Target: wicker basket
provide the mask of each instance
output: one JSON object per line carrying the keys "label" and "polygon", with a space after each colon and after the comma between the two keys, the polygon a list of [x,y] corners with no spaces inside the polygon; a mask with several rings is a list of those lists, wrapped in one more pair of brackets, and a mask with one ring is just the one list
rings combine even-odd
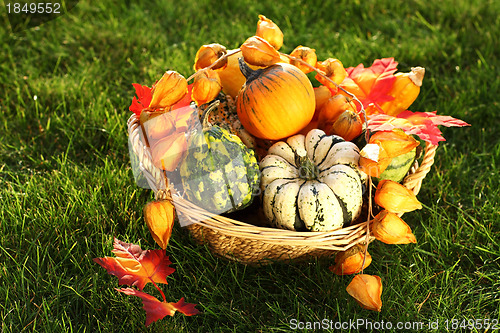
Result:
{"label": "wicker basket", "polygon": [[[365,243],[367,239],[367,223],[365,222],[328,232],[300,232],[260,226],[207,212],[165,188],[164,173],[153,165],[150,151],[141,139],[141,128],[136,116],[132,115],[128,121],[128,132],[131,148],[139,160],[139,168],[148,182],[149,186],[154,192],[157,199],[167,199],[175,201],[176,210],[191,220],[192,224],[186,227],[197,242],[207,245],[215,255],[246,264],[266,264],[275,261],[283,261],[307,259],[318,257],[330,256],[339,251],[344,251],[359,243]],[[423,180],[433,164],[437,146],[426,144],[424,155],[420,165],[417,160],[402,183],[417,195]],[[256,212],[256,218],[260,218]]]}

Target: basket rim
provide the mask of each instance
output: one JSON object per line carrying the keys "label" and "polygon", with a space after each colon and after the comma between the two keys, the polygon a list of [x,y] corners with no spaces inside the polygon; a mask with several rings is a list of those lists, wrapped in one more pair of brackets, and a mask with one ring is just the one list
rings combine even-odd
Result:
{"label": "basket rim", "polygon": [[[150,187],[155,194],[156,199],[166,199],[171,201],[179,212],[187,217],[198,216],[189,222],[218,231],[227,236],[258,240],[272,244],[281,244],[289,246],[306,246],[320,249],[345,250],[356,244],[373,240],[372,235],[367,238],[369,221],[365,221],[345,227],[329,231],[298,231],[258,226],[209,212],[195,205],[187,200],[170,188],[165,188],[163,172],[153,165],[150,149],[141,140],[141,131],[138,118],[134,113],[127,122],[129,138],[133,152],[138,156],[140,162],[139,168],[144,175]],[[434,160],[437,146],[426,142],[423,159],[420,164],[416,160],[408,175],[403,179],[402,184],[416,195],[419,193],[423,180],[430,170]]]}

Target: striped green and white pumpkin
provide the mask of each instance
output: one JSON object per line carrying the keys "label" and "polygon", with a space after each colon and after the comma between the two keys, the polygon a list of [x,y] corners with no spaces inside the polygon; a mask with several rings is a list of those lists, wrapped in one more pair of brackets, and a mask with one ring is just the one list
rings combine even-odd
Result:
{"label": "striped green and white pumpkin", "polygon": [[329,136],[319,129],[313,129],[305,135],[299,134],[274,144],[260,163],[261,175],[261,188],[263,192],[263,212],[273,226],[286,229],[295,230],[325,231],[337,229],[351,222],[359,216],[362,205],[363,183],[362,177],[357,169],[359,158],[359,148],[351,142],[344,141],[341,137],[333,135]]}
{"label": "striped green and white pumpkin", "polygon": [[[244,145],[239,137],[216,125],[212,126],[205,115],[202,129],[190,136],[187,153],[179,168],[184,193],[187,199],[198,206],[217,214],[230,212],[244,208],[251,204],[254,198],[259,192],[260,173],[258,164],[253,150],[249,149]],[[206,109],[206,116],[212,110],[218,106],[218,102]]]}

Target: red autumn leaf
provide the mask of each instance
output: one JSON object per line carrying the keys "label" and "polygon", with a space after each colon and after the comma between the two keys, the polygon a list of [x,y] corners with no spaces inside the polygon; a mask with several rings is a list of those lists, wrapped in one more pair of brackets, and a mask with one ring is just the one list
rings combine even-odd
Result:
{"label": "red autumn leaf", "polygon": [[419,136],[421,139],[434,145],[438,145],[439,141],[446,141],[438,127],[439,124],[448,127],[458,127],[469,126],[471,125],[459,119],[448,116],[441,116],[436,114],[436,111],[432,112],[413,112],[408,110],[401,113],[396,117],[384,114],[377,114],[369,116],[368,125],[368,129],[372,131],[390,131],[395,128],[403,129],[407,134],[411,135],[411,134]]}
{"label": "red autumn leaf", "polygon": [[135,97],[133,98],[132,103],[129,108],[129,110],[133,112],[139,117],[143,109],[147,108],[149,105],[151,101],[152,97],[151,90],[152,88],[135,83],[131,84],[134,86],[136,92],[137,98]]}
{"label": "red autumn leaf", "polygon": [[[395,81],[394,72],[396,72],[398,63],[392,58],[375,59],[371,67],[365,68],[362,63],[355,67],[350,67],[346,69],[348,75],[341,84],[341,87],[354,94],[361,102],[368,113],[372,113],[377,110],[381,111],[380,104],[390,101],[394,99],[389,93]],[[371,112],[369,111],[374,108],[376,109]]]}
{"label": "red autumn leaf", "polygon": [[144,251],[137,245],[129,243],[125,243],[115,238],[113,252],[117,257],[94,258],[93,260],[107,270],[109,274],[117,276],[120,284],[135,286],[142,290],[146,284],[150,282],[167,284],[166,277],[176,271],[169,266],[171,263],[164,250],[148,250]]}
{"label": "red autumn leaf", "polygon": [[143,308],[146,313],[146,326],[150,325],[151,323],[161,319],[168,315],[173,316],[177,310],[187,316],[195,315],[199,313],[199,310],[195,308],[196,304],[186,303],[184,302],[184,298],[181,298],[177,303],[169,302],[161,302],[156,298],[146,293],[137,290],[132,288],[116,288],[116,290],[125,294],[130,295],[136,296],[142,299],[143,304]]}

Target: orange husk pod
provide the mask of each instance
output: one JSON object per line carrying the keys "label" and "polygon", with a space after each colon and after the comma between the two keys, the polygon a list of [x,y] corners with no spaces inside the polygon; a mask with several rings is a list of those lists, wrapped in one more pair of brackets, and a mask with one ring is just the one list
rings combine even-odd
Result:
{"label": "orange husk pod", "polygon": [[336,94],[331,97],[324,103],[319,112],[318,119],[319,128],[326,132],[330,131],[332,126],[344,111],[349,110],[356,112],[356,106],[350,99],[345,96],[340,94]]}
{"label": "orange husk pod", "polygon": [[378,183],[374,198],[375,203],[390,212],[397,214],[408,212],[422,208],[421,203],[417,199],[414,193],[401,184],[390,180],[383,180]]}
{"label": "orange husk pod", "polygon": [[146,115],[140,114],[143,119],[142,127],[144,132],[147,137],[148,141],[151,146],[157,141],[172,134],[176,129],[175,124],[175,120],[171,116],[169,112],[157,112],[148,114],[148,112],[147,111],[143,112]]}
{"label": "orange husk pod", "polygon": [[217,97],[220,92],[222,88],[222,84],[219,76],[215,70],[209,69],[202,69],[195,78],[194,81],[191,94],[192,98],[198,106],[206,103],[211,101]]}
{"label": "orange husk pod", "polygon": [[382,293],[382,283],[380,277],[375,275],[359,274],[355,276],[347,287],[346,290],[357,302],[360,306],[366,309],[380,312],[382,307],[381,295]]}
{"label": "orange husk pod", "polygon": [[144,207],[143,212],[146,224],[154,240],[162,249],[166,249],[171,235],[174,223],[175,211],[173,204],[168,200],[161,200],[147,203]]}
{"label": "orange husk pod", "polygon": [[415,148],[421,143],[412,136],[407,134],[402,130],[398,129],[395,129],[391,131],[380,131],[376,132],[370,137],[369,142],[372,143],[376,143],[381,145],[387,153],[390,158],[395,157],[409,152]]}
{"label": "orange husk pod", "polygon": [[153,87],[151,91],[152,97],[149,107],[151,109],[167,108],[173,105],[183,98],[187,94],[188,90],[187,85],[188,87],[187,81],[182,75],[174,71],[167,71],[157,83]]}
{"label": "orange husk pod", "polygon": [[372,143],[368,143],[361,149],[360,154],[359,165],[359,169],[368,175],[372,177],[379,177],[383,173],[390,163],[392,159],[380,144]]}
{"label": "orange husk pod", "polygon": [[[328,58],[327,60],[320,62],[319,60],[316,64],[316,68],[320,71],[331,80],[338,85],[347,77],[347,73],[341,61],[337,59],[332,58]],[[336,92],[338,89],[336,85],[331,83],[330,81],[326,79],[320,74],[316,74],[315,78],[321,83]]]}
{"label": "orange husk pod", "polygon": [[359,115],[355,112],[351,110],[347,110],[343,112],[333,124],[329,131],[328,130],[327,135],[332,135],[332,134],[341,136],[345,141],[350,141],[358,137],[362,133],[363,129],[363,124]]}
{"label": "orange husk pod", "polygon": [[419,94],[422,83],[425,73],[425,68],[421,67],[412,67],[411,72],[405,73],[398,73],[394,75],[396,79],[389,93],[394,99],[391,101],[383,103],[380,106],[386,114],[396,116],[400,113],[408,109],[413,102],[415,101]]}
{"label": "orange husk pod", "polygon": [[[297,58],[303,61],[312,66],[316,66],[317,57],[315,50],[304,46],[300,45],[293,50],[290,54],[290,56]],[[307,74],[314,70],[298,61],[293,59],[289,62],[293,65],[299,68],[303,72]]]}
{"label": "orange husk pod", "polygon": [[410,227],[397,215],[386,210],[383,210],[375,217],[371,225],[370,231],[376,239],[387,244],[403,244],[416,243],[416,239]]}
{"label": "orange husk pod", "polygon": [[282,61],[279,52],[268,42],[264,39],[260,37],[256,36],[252,36],[245,41],[240,47],[244,60],[249,64],[257,66],[262,66],[267,67]]}
{"label": "orange husk pod", "polygon": [[[195,71],[208,67],[211,65],[227,53],[226,49],[223,45],[215,43],[211,43],[213,44],[202,45],[196,54],[195,58],[195,62],[193,67]],[[222,60],[211,69],[220,69],[224,68],[227,64],[227,59]]]}
{"label": "orange husk pod", "polygon": [[280,28],[271,20],[267,18],[263,15],[259,15],[259,20],[257,24],[256,36],[262,37],[264,39],[277,50],[279,50],[283,43],[283,38],[284,36]]}
{"label": "orange husk pod", "polygon": [[187,142],[186,137],[184,132],[176,132],[154,143],[151,147],[152,163],[158,168],[168,171],[173,171],[178,165],[182,159],[187,149]]}
{"label": "orange husk pod", "polygon": [[371,255],[366,250],[366,256],[365,258],[364,246],[359,244],[345,251],[338,252],[335,257],[335,265],[329,268],[334,274],[339,275],[349,275],[357,273],[369,266],[372,261]]}

